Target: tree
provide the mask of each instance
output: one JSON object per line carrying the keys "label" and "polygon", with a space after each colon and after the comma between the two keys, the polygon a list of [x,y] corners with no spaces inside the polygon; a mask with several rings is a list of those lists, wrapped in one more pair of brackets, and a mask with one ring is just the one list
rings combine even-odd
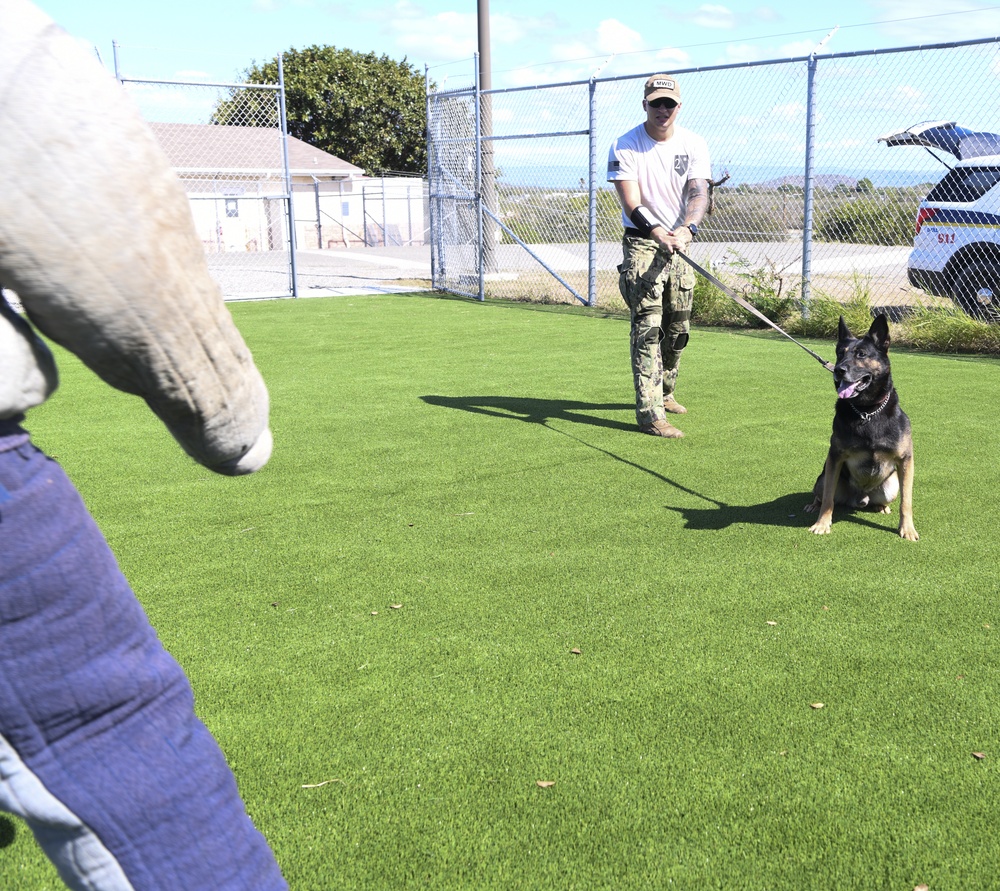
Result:
{"label": "tree", "polygon": [[[400,63],[385,56],[315,45],[301,50],[292,49],[282,55],[289,134],[364,169],[369,175],[391,172],[423,173],[426,166],[426,114],[424,77],[405,59]],[[211,118],[215,124],[245,125],[248,111],[260,103],[251,90],[234,87],[229,97],[220,101]],[[255,64],[243,74],[242,84],[278,84],[277,57],[261,65]]]}

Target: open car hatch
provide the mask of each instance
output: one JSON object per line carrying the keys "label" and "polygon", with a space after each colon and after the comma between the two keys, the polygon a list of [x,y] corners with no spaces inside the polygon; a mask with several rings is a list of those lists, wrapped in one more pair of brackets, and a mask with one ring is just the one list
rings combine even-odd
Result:
{"label": "open car hatch", "polygon": [[985,156],[1000,155],[1000,134],[974,131],[958,126],[956,122],[940,121],[920,123],[904,130],[893,132],[879,137],[878,141],[883,142],[888,146],[918,146],[930,149],[940,149],[946,151],[959,160]]}

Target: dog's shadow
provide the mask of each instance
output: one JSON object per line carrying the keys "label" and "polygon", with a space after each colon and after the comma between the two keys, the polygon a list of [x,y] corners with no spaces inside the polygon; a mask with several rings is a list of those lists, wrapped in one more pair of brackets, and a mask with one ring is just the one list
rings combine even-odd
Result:
{"label": "dog's shadow", "polygon": [[[712,500],[715,506],[704,508],[665,506],[667,510],[674,511],[683,517],[686,529],[699,530],[720,530],[739,524],[809,528],[816,521],[817,513],[805,511],[805,506],[813,501],[812,491],[783,495],[767,502],[742,506]],[[863,512],[851,512],[843,507],[835,510],[835,522],[850,522],[885,531],[885,527],[866,518]]]}
{"label": "dog's shadow", "polygon": [[[692,489],[658,472],[550,425],[550,421],[556,420],[635,433],[636,425],[595,415],[591,412],[630,411],[635,407],[631,404],[609,403],[605,404],[563,400],[505,396],[452,396],[428,395],[420,398],[427,404],[505,419],[537,424],[572,439],[613,459],[634,468],[679,491],[702,500],[708,507],[678,507],[666,503],[664,509],[678,513],[684,518],[686,530],[722,530],[737,524],[764,525],[807,528],[815,522],[816,514],[805,512],[805,506],[813,500],[812,492],[786,494],[764,503],[741,505],[728,504]],[[866,519],[862,513],[854,513],[840,507],[835,514],[835,521],[860,523],[884,531],[885,527]]]}

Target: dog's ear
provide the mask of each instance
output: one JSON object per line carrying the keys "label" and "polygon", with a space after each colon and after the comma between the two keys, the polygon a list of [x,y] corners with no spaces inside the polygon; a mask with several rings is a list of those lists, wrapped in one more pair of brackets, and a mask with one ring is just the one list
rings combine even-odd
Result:
{"label": "dog's ear", "polygon": [[881,352],[888,352],[890,341],[890,337],[887,317],[883,312],[874,319],[867,336],[874,340],[877,347]]}
{"label": "dog's ear", "polygon": [[841,315],[839,319],[838,334],[838,340],[843,341],[848,340],[853,338],[853,336],[846,324],[843,316]]}

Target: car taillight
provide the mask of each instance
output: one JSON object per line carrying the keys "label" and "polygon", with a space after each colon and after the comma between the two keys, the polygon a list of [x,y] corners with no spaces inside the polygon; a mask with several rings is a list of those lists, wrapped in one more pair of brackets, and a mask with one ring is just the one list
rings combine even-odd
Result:
{"label": "car taillight", "polygon": [[923,207],[918,210],[918,214],[916,220],[915,234],[919,234],[924,223],[937,214],[938,208]]}

